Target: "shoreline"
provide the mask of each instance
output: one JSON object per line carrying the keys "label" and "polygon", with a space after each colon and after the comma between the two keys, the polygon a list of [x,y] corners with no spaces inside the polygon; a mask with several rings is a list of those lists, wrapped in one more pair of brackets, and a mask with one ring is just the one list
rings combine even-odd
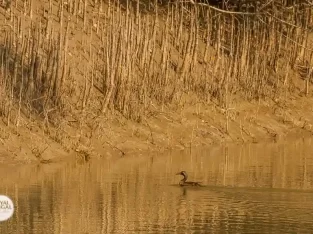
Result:
{"label": "shoreline", "polygon": [[[285,139],[308,137],[313,136],[313,97],[310,83],[312,56],[305,51],[313,41],[313,34],[307,30],[310,22],[306,20],[296,21],[291,20],[311,16],[311,11],[292,11],[279,20],[280,14],[264,14],[265,20],[250,19],[248,15],[237,21],[229,14],[218,9],[201,9],[194,5],[171,5],[167,7],[153,6],[149,12],[143,12],[140,6],[109,4],[103,1],[87,2],[82,5],[82,1],[56,2],[35,0],[28,3],[18,2],[0,8],[1,33],[0,40],[0,120],[0,164],[49,164],[69,160],[88,161],[94,158],[116,158],[148,154],[159,154],[171,150],[182,150],[194,147],[205,147],[226,143],[250,143],[279,141]],[[272,28],[264,24],[264,20],[273,23]],[[277,5],[278,9],[287,10],[286,6]],[[298,31],[286,26],[297,25]],[[183,13],[189,7],[189,14]]]}
{"label": "shoreline", "polygon": [[16,134],[15,128],[0,125],[0,143],[4,146],[1,151],[1,164],[35,164],[39,163],[44,164],[56,163],[69,160],[88,161],[94,158],[116,158],[148,154],[154,155],[173,150],[183,150],[191,148],[199,148],[227,144],[266,143],[311,137],[313,133],[312,127],[313,117],[309,105],[313,103],[313,99],[299,97],[298,102],[302,101],[303,105],[285,105],[284,109],[275,109],[267,103],[260,103],[258,108],[253,108],[255,104],[251,103],[238,105],[237,111],[229,120],[227,134],[226,129],[226,118],[224,113],[219,109],[210,105],[202,105],[199,112],[199,107],[192,105],[178,113],[168,111],[146,119],[140,123],[120,118],[119,116],[111,116],[111,119],[106,121],[106,126],[99,127],[91,133],[82,130],[80,136],[75,128],[66,126],[67,133],[59,138],[64,140],[58,143],[41,129],[39,123],[33,123],[32,130],[21,126]]}

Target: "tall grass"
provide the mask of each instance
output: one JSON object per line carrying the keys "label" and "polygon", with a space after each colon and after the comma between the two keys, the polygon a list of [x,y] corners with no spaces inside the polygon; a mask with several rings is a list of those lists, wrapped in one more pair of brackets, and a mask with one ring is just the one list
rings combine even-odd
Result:
{"label": "tall grass", "polygon": [[[174,103],[180,104],[182,95],[193,94],[205,102],[215,99],[226,110],[233,96],[238,95],[250,100],[268,97],[273,98],[293,90],[293,78],[290,73],[297,65],[306,63],[308,67],[312,66],[312,50],[308,41],[309,30],[312,25],[312,8],[297,0],[291,5],[287,5],[288,1],[281,0],[271,1],[259,1],[258,5],[241,4],[230,8],[224,4],[222,9],[202,3],[188,3],[176,2],[159,5],[157,1],[105,1],[69,0],[61,3],[50,0],[47,5],[34,0],[12,2],[4,13],[8,20],[1,25],[0,50],[1,71],[0,76],[0,115],[6,118],[6,123],[18,126],[21,114],[42,117],[46,123],[57,122],[58,118],[65,110],[75,106],[76,110],[93,112],[96,116],[116,109],[127,118],[139,121],[151,108],[151,104],[166,105]],[[82,58],[79,65],[84,67],[83,75],[76,72],[78,68],[68,59],[69,34],[70,30],[85,34],[86,40],[75,41],[83,46],[82,50],[76,51]],[[307,93],[309,88],[311,72],[308,71],[306,81]]]}

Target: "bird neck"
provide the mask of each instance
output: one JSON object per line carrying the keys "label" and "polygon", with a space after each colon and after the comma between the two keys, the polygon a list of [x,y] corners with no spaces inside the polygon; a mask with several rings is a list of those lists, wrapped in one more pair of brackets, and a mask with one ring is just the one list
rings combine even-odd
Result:
{"label": "bird neck", "polygon": [[185,174],[183,174],[183,179],[180,181],[183,182],[183,183],[187,181],[188,176]]}

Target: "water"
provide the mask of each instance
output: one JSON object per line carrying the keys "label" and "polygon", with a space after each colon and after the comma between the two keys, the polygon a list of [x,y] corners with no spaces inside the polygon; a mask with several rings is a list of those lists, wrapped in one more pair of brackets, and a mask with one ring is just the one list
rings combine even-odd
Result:
{"label": "water", "polygon": [[[0,223],[0,233],[136,233],[313,233],[313,146],[310,140],[300,140],[295,142],[214,147],[209,150],[201,150],[189,152],[182,152],[159,156],[127,157],[114,160],[94,160],[86,164],[71,163],[62,165],[53,165],[27,166],[12,168],[0,166],[0,194],[9,195],[15,204],[15,215],[8,221]],[[174,174],[182,169],[188,172],[190,180],[202,181],[203,187],[182,188],[177,185],[181,177]]]}

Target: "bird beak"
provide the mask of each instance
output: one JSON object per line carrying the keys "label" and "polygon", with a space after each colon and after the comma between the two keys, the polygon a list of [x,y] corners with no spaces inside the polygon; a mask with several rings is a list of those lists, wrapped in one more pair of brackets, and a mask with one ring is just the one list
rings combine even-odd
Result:
{"label": "bird beak", "polygon": [[177,173],[176,174],[176,175],[180,175],[182,173],[179,172]]}

